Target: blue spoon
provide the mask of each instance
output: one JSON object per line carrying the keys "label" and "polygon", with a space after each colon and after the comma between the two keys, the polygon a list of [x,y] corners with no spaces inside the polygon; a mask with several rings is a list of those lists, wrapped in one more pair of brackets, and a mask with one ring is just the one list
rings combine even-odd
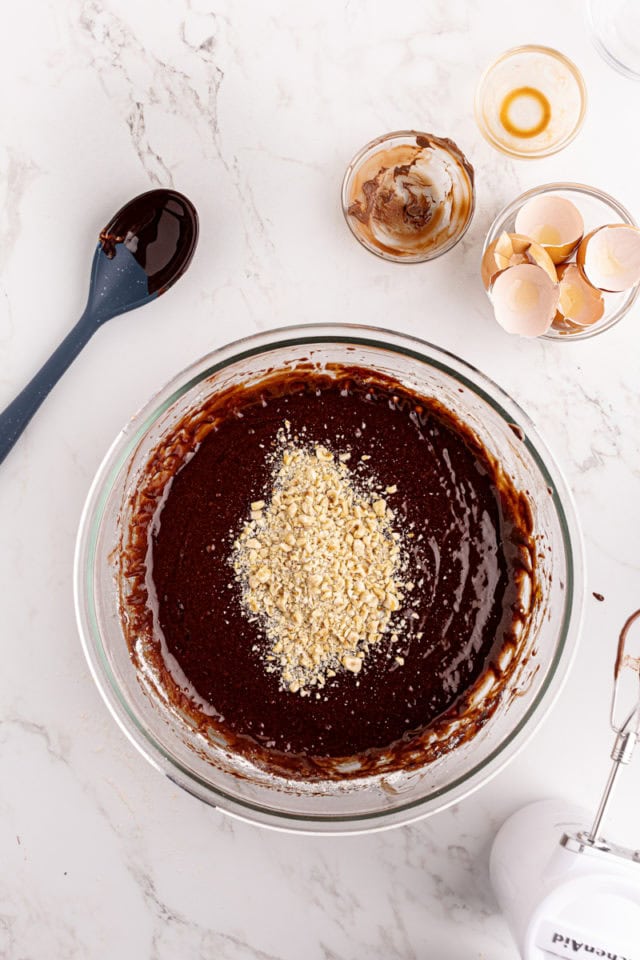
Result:
{"label": "blue spoon", "polygon": [[141,306],[161,295],[187,270],[198,240],[198,217],[195,208],[186,197],[172,190],[156,189],[138,196],[125,205],[112,219],[100,234],[93,260],[87,305],[81,317],[52,355],[30,382],[0,415],[0,463],[4,460],[45,398],[98,328],[111,318]]}

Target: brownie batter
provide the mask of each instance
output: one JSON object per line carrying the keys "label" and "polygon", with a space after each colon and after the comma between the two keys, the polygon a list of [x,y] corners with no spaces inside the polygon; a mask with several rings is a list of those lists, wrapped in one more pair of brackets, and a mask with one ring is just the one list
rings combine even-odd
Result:
{"label": "brownie batter", "polygon": [[[169,451],[175,474],[165,497],[158,488],[152,524],[149,491],[145,493],[143,525],[151,539],[151,571],[134,565],[130,546],[128,572],[133,584],[129,597],[128,633],[133,653],[136,640],[148,625],[152,605],[167,648],[183,672],[182,685],[164,668],[166,683],[203,730],[217,724],[238,750],[262,765],[288,770],[292,776],[309,776],[315,760],[327,777],[331,758],[386,756],[386,765],[401,765],[403,752],[425,733],[469,710],[471,731],[483,725],[497,701],[489,699],[471,718],[470,693],[488,673],[500,677],[499,654],[515,644],[514,621],[527,617],[519,602],[523,578],[530,578],[534,562],[529,505],[508,483],[468,428],[434,400],[415,396],[396,383],[362,369],[338,368],[332,376],[316,373],[273,375],[267,382],[214,397],[192,425],[194,455],[189,458],[188,431],[175,431],[179,440]],[[344,670],[328,681],[320,696],[301,697],[282,689],[278,675],[265,671],[264,644],[258,625],[248,622],[229,561],[232,545],[247,517],[250,502],[269,497],[271,467],[267,458],[285,419],[304,442],[323,444],[336,453],[348,451],[355,478],[373,474],[382,485],[398,488],[388,499],[410,558],[409,578],[416,584],[410,607],[395,614],[411,624],[392,649],[384,639],[367,657],[358,677]]]}

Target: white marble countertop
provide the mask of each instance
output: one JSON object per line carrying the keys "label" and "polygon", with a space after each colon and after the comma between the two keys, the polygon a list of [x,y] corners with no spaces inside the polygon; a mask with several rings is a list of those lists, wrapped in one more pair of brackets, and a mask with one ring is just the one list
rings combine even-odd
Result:
{"label": "white marble countertop", "polygon": [[[602,338],[570,345],[512,340],[493,323],[477,274],[479,248],[493,214],[523,188],[558,179],[581,180],[609,191],[640,215],[638,102],[640,87],[610,71],[591,46],[580,0],[473,3],[469,0],[408,0],[398,8],[360,0],[319,4],[241,0],[33,0],[12,6],[0,36],[2,212],[0,219],[0,407],[16,393],[82,310],[96,231],[123,201],[152,185],[173,185],[192,197],[201,214],[201,242],[188,277],[158,303],[112,322],[99,332],[50,397],[0,471],[0,576],[2,604],[0,692],[0,956],[9,960],[131,958],[245,960],[374,960],[513,960],[517,953],[488,886],[487,851],[498,824],[522,803],[551,794],[593,805],[608,768],[608,707],[614,649],[619,626],[640,598],[640,309]],[[231,339],[272,326],[325,319],[365,322],[410,331],[458,353],[500,382],[531,413],[562,464],[577,499],[588,562],[585,628],[577,661],[553,714],[515,762],[475,796],[430,820],[380,835],[320,839],[276,834],[235,822],[184,794],[153,770],[116,728],[92,682],[81,651],[74,618],[71,583],[74,537],[91,478],[116,431],[153,391],[190,360]],[[438,262],[410,267],[383,263],[356,244],[342,220],[338,194],[344,167],[355,150],[378,133],[412,126],[456,139],[477,168],[478,209],[471,229],[459,247]],[[472,116],[473,90],[482,67],[502,49],[524,42],[546,42],[573,57],[588,80],[590,106],[584,129],[571,147],[547,161],[512,162],[494,152],[480,136]],[[608,826],[613,839],[640,845],[640,760],[622,777]]]}

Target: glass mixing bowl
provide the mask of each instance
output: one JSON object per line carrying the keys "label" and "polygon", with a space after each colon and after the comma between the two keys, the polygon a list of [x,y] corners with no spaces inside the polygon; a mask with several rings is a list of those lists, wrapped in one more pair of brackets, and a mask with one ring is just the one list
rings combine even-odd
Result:
{"label": "glass mixing bowl", "polygon": [[[315,833],[356,833],[398,825],[429,815],[461,799],[501,770],[531,736],[558,694],[572,660],[578,633],[583,590],[583,569],[581,539],[571,496],[557,465],[529,418],[496,384],[458,358],[421,340],[389,331],[352,325],[297,326],[256,335],[216,350],[178,375],[129,421],[110,448],[92,484],[80,523],[75,560],[75,596],[79,629],[92,674],[112,714],[131,741],[156,768],[193,795],[237,817],[271,827]],[[291,782],[256,769],[193,731],[184,717],[170,710],[147,691],[144,679],[133,667],[120,622],[116,577],[120,532],[127,523],[129,496],[156,446],[180,419],[214,392],[241,381],[261,379],[269,370],[292,368],[304,361],[321,367],[332,363],[363,366],[391,376],[413,390],[438,399],[469,425],[530,501],[539,551],[540,596],[534,607],[519,667],[495,714],[473,738],[419,770],[337,782]]]}

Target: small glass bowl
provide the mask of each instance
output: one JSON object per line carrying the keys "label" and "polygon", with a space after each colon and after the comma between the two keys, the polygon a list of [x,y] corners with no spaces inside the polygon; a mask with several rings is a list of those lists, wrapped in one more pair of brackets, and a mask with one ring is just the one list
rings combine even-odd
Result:
{"label": "small glass bowl", "polygon": [[624,76],[630,79],[640,81],[640,4],[635,0],[588,0],[588,16],[593,41],[596,48],[606,62]]}
{"label": "small glass bowl", "polygon": [[[620,222],[635,226],[636,222],[628,210],[610,195],[594,187],[572,182],[558,182],[545,184],[521,194],[496,216],[487,234],[482,253],[483,257],[488,247],[503,232],[515,232],[515,219],[521,207],[529,200],[542,194],[555,193],[573,202],[584,218],[585,235],[599,226]],[[640,293],[640,283],[628,290],[618,293],[604,293],[605,313],[600,321],[579,331],[562,330],[551,328],[541,339],[566,342],[589,339],[610,329],[626,315],[637,300]]]}
{"label": "small glass bowl", "polygon": [[585,116],[587,97],[585,83],[579,70],[569,59],[554,49],[536,45],[527,45],[508,50],[489,66],[482,76],[477,88],[475,100],[475,117],[481,132],[490,144],[506,155],[526,159],[544,157],[559,152],[573,140],[581,128]]}
{"label": "small glass bowl", "polygon": [[[475,206],[475,193],[473,168],[458,146],[450,140],[414,130],[406,130],[392,132],[378,137],[368,143],[357,152],[347,167],[343,180],[341,192],[342,209],[347,225],[358,242],[372,253],[387,261],[401,263],[418,263],[436,259],[453,248],[465,234],[473,218]],[[405,146],[415,146],[420,137],[438,142],[441,147],[445,149],[455,163],[464,181],[468,196],[468,204],[460,211],[460,218],[453,233],[440,243],[436,241],[429,249],[411,254],[387,251],[378,246],[367,236],[367,232],[356,218],[349,213],[353,198],[352,193],[357,176],[364,166],[375,154]]]}

